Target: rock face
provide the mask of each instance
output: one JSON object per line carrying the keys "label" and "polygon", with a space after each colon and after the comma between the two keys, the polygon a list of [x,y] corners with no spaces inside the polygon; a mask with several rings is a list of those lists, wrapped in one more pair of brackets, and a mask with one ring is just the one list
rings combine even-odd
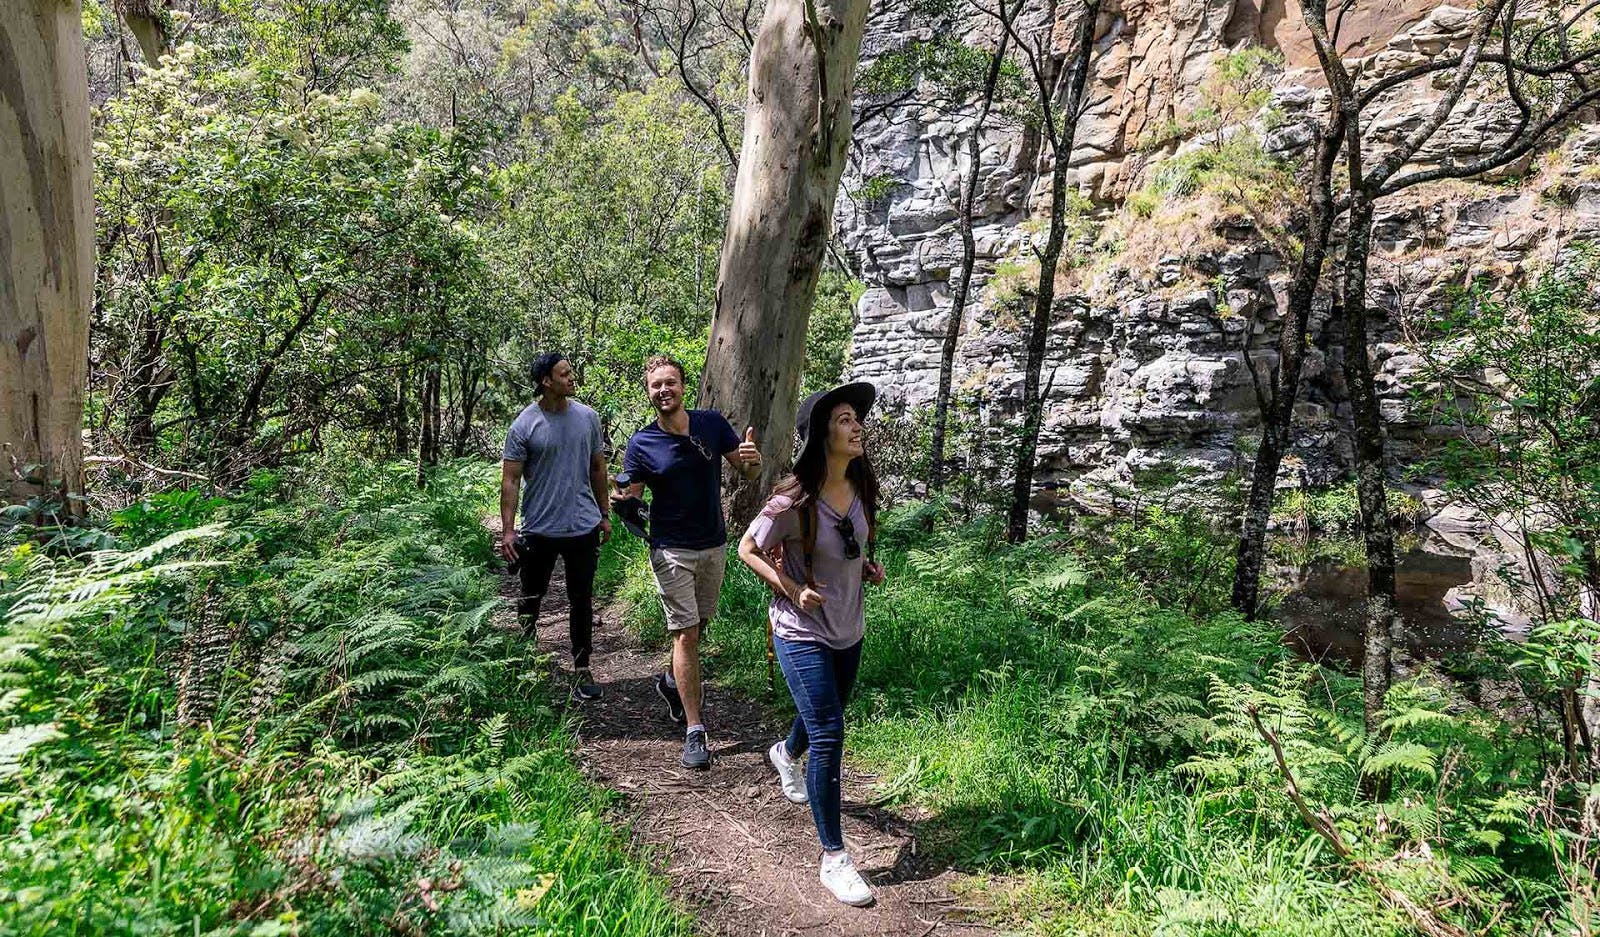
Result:
{"label": "rock face", "polygon": [[[1042,485],[1088,505],[1100,504],[1147,469],[1194,479],[1197,494],[1249,461],[1248,440],[1259,419],[1250,363],[1263,372],[1275,364],[1278,316],[1289,277],[1278,253],[1239,212],[1199,198],[1179,210],[1163,203],[1145,221],[1129,215],[1137,194],[1195,142],[1157,139],[1203,102],[1205,83],[1219,57],[1252,42],[1280,52],[1282,63],[1270,80],[1274,123],[1257,127],[1264,149],[1292,160],[1311,144],[1310,120],[1329,106],[1297,5],[1278,0],[1105,0],[1088,105],[1071,157],[1070,179],[1086,202],[1090,230],[1066,251],[1075,266],[1063,279],[1043,378],[1050,390],[1040,449]],[[926,82],[910,99],[872,116],[856,129],[852,161],[835,213],[839,236],[868,288],[858,304],[852,376],[875,382],[888,399],[910,408],[930,405],[937,388],[940,348],[962,255],[956,219],[975,107],[954,105]],[[1527,183],[1422,185],[1380,203],[1371,293],[1383,340],[1377,351],[1378,384],[1397,459],[1403,462],[1435,429],[1412,406],[1409,393],[1421,363],[1400,340],[1400,326],[1418,311],[1439,307],[1470,274],[1513,281],[1568,239],[1600,235],[1600,124],[1589,124],[1568,134]],[[979,402],[980,419],[993,428],[1015,420],[1021,397],[1029,249],[1048,184],[1049,158],[1020,123],[1000,115],[985,128],[976,211],[973,298],[964,312],[955,387]],[[1424,0],[1357,2],[1346,18],[1340,44],[1363,78],[1380,77],[1464,47],[1474,13]],[[1348,471],[1347,408],[1329,296],[1313,319],[1299,412],[1299,436],[1279,484],[1327,484]],[[993,47],[991,16],[930,20],[912,12],[906,0],[879,0],[864,43],[863,63],[920,38],[954,34]],[[1417,159],[1422,165],[1474,157],[1512,126],[1515,113],[1504,101],[1469,99]],[[1429,88],[1409,86],[1378,99],[1367,120],[1368,139],[1381,146],[1418,126],[1433,102]],[[1106,255],[1104,231],[1121,224],[1121,252]]]}

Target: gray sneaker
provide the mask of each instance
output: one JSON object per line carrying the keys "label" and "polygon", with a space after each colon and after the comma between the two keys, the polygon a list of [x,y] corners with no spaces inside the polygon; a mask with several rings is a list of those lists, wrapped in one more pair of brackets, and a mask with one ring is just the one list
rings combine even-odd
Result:
{"label": "gray sneaker", "polygon": [[581,701],[590,701],[600,699],[603,694],[601,687],[596,684],[589,668],[585,667],[575,670],[571,695],[574,700]]}
{"label": "gray sneaker", "polygon": [[710,755],[707,747],[706,734],[703,730],[696,730],[689,733],[686,738],[680,763],[685,768],[696,770],[708,770],[710,763]]}
{"label": "gray sneaker", "polygon": [[654,683],[655,691],[665,704],[669,720],[680,725],[686,725],[686,716],[681,697],[676,687],[667,684],[665,674],[657,674]]}

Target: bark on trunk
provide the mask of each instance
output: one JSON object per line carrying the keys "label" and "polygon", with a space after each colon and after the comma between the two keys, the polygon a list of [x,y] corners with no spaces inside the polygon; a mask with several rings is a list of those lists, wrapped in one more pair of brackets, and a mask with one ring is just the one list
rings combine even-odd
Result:
{"label": "bark on trunk", "polygon": [[733,525],[746,523],[792,458],[793,420],[804,357],[804,341],[822,257],[832,226],[832,212],[851,128],[851,94],[862,31],[870,3],[865,0],[773,0],[767,5],[753,54],[744,133],[730,214],[721,254],[716,307],[699,394],[699,405],[720,410],[737,426],[755,426],[765,464],[759,481],[737,487],[729,505]]}
{"label": "bark on trunk", "polygon": [[[1581,561],[1584,572],[1584,585],[1579,594],[1579,613],[1592,621],[1600,621],[1600,540],[1592,531],[1579,532],[1582,549]],[[1579,710],[1579,722],[1589,743],[1587,757],[1591,776],[1600,775],[1600,746],[1594,745],[1594,740],[1600,737],[1600,672],[1592,672],[1584,679],[1585,691]]]}
{"label": "bark on trunk", "polygon": [[418,488],[426,487],[426,470],[437,464],[439,453],[440,427],[439,401],[440,397],[440,371],[437,361],[425,366],[419,402],[421,421],[419,432],[419,450],[416,483]]}
{"label": "bark on trunk", "polygon": [[[1274,402],[1271,413],[1263,414],[1262,436],[1252,469],[1251,482],[1243,513],[1241,533],[1236,552],[1236,565],[1232,591],[1232,604],[1248,620],[1254,620],[1259,612],[1259,583],[1265,555],[1265,540],[1275,495],[1277,474],[1286,448],[1287,424],[1292,425],[1292,420],[1283,420],[1278,413],[1280,407],[1292,413],[1294,402],[1290,400]],[[1284,327],[1286,336],[1292,324],[1286,318]]]}
{"label": "bark on trunk", "polygon": [[474,415],[480,394],[479,371],[468,364],[463,367],[461,385],[460,421],[452,445],[453,458],[461,458],[465,455],[471,434]]}
{"label": "bark on trunk", "polygon": [[62,495],[82,493],[82,398],[94,270],[94,232],[91,146],[86,62],[79,3],[60,0],[0,0],[0,499],[24,500],[40,492],[40,482]]}
{"label": "bark on trunk", "polygon": [[1279,359],[1277,368],[1260,401],[1262,412],[1262,438],[1253,469],[1241,530],[1232,593],[1232,605],[1252,621],[1258,613],[1260,580],[1265,554],[1265,542],[1281,460],[1292,444],[1293,414],[1297,400],[1309,322],[1317,286],[1320,281],[1335,213],[1331,187],[1332,170],[1340,147],[1342,125],[1335,119],[1321,132],[1308,184],[1311,201],[1301,253],[1286,299],[1286,308],[1279,340]]}
{"label": "bark on trunk", "polygon": [[1018,544],[1026,538],[1038,439],[1042,426],[1044,402],[1040,393],[1040,377],[1047,348],[1055,297],[1055,277],[1065,233],[1066,197],[1066,175],[1088,76],[1100,0],[1089,0],[1080,16],[1071,47],[1070,73],[1061,112],[1061,125],[1053,140],[1050,222],[1045,248],[1040,254],[1040,271],[1030,326],[1024,380],[1022,435],[1016,456],[1007,526],[1007,541]]}
{"label": "bark on trunk", "polygon": [[1363,684],[1366,731],[1377,732],[1392,672],[1392,652],[1396,620],[1394,536],[1386,499],[1383,428],[1368,350],[1365,293],[1373,214],[1373,203],[1361,192],[1352,197],[1343,273],[1344,375],[1351,401],[1359,509],[1368,568],[1368,590],[1364,636]]}
{"label": "bark on trunk", "polygon": [[979,112],[967,142],[969,165],[961,198],[959,228],[962,244],[962,267],[953,292],[949,320],[946,325],[941,351],[939,379],[935,402],[930,459],[929,490],[935,493],[943,491],[946,474],[945,454],[949,408],[954,361],[975,265],[974,209],[982,164],[981,155],[982,134],[992,106],[995,89],[1004,59],[1008,35],[1003,30],[987,71]]}
{"label": "bark on trunk", "polygon": [[393,455],[404,457],[410,453],[409,404],[407,392],[410,376],[408,369],[402,368],[397,375],[395,386],[395,404],[391,412],[393,437]]}
{"label": "bark on trunk", "polygon": [[164,0],[119,0],[115,7],[134,36],[146,65],[152,68],[156,67],[161,56],[170,50],[171,38],[162,14],[166,5]]}

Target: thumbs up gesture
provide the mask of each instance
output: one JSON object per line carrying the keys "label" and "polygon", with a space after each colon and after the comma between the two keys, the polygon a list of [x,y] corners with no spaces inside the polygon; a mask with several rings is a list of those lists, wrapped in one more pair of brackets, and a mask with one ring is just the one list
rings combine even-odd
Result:
{"label": "thumbs up gesture", "polygon": [[747,427],[743,440],[736,451],[736,458],[740,466],[747,469],[760,466],[762,458],[757,444],[754,427]]}

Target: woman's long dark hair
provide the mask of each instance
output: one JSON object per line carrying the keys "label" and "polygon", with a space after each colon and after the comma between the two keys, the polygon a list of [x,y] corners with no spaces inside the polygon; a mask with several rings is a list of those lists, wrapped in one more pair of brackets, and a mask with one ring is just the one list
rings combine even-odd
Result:
{"label": "woman's long dark hair", "polygon": [[[826,479],[828,422],[825,420],[822,426],[813,426],[811,433],[822,432],[822,438],[807,446],[790,474],[782,479],[775,488],[774,495],[781,495],[790,499],[792,507],[798,510],[811,510],[820,496],[821,489]],[[867,455],[864,451],[861,456],[854,457],[846,468],[846,476],[853,484],[869,519],[874,518],[881,490]]]}

